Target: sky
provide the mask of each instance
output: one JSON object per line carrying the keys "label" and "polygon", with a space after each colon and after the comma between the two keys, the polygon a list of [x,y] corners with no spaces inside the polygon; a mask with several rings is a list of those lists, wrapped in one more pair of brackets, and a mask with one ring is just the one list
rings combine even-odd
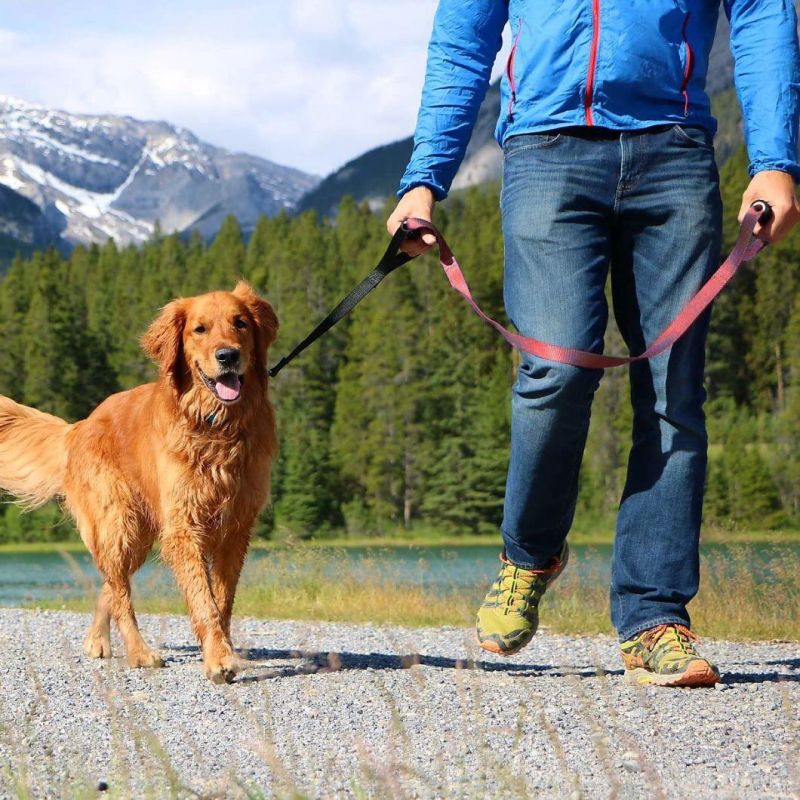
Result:
{"label": "sky", "polygon": [[[142,119],[162,119],[187,128],[210,143],[324,175],[371,148],[412,134],[425,70],[426,50],[437,0],[192,0],[138,0],[69,0],[0,0],[0,93],[71,112],[127,114]],[[502,52],[494,72],[498,74],[504,60]]]}

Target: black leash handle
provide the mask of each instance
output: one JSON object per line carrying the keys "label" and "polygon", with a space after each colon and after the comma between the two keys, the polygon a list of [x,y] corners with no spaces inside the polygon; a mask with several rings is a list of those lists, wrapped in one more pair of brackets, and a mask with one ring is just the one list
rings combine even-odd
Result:
{"label": "black leash handle", "polygon": [[348,294],[339,303],[288,355],[284,356],[272,367],[268,370],[268,375],[273,378],[288,364],[342,319],[392,272],[410,261],[412,257],[401,251],[400,247],[407,238],[413,238],[416,234],[407,230],[406,225],[401,225],[392,238],[385,253],[374,269]]}

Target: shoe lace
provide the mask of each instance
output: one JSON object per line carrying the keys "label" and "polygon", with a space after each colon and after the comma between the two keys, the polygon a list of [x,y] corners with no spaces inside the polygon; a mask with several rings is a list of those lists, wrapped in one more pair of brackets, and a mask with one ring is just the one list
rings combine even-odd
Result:
{"label": "shoe lace", "polygon": [[504,566],[499,582],[500,595],[504,598],[505,615],[514,610],[524,614],[530,604],[531,598],[538,599],[535,594],[536,584],[540,579],[549,575],[561,567],[561,561],[558,557],[554,557],[553,563],[545,569],[529,570],[513,565],[501,554],[500,559]]}
{"label": "shoe lace", "polygon": [[685,654],[690,655],[695,655],[694,644],[700,642],[700,638],[684,625],[678,624],[661,624],[647,631],[642,635],[641,640],[642,645],[651,650],[652,650],[662,637],[670,631],[674,633],[674,640]]}
{"label": "shoe lace", "polygon": [[500,587],[501,596],[504,600],[505,614],[513,610],[525,611],[529,602],[529,597],[533,588],[533,584],[536,577],[532,572],[508,565],[503,571],[500,581]]}

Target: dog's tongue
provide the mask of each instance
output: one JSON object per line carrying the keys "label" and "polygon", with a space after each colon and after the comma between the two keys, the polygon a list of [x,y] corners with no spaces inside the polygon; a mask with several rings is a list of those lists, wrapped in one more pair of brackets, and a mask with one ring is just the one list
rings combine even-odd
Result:
{"label": "dog's tongue", "polygon": [[239,397],[241,389],[241,383],[238,375],[234,374],[226,374],[217,379],[215,384],[215,388],[218,395],[222,400],[229,401],[235,400]]}

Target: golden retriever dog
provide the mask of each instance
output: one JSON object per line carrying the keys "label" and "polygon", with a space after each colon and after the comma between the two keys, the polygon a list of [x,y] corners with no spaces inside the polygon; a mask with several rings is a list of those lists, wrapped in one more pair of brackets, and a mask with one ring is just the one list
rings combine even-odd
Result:
{"label": "golden retriever dog", "polygon": [[107,397],[86,419],[72,424],[0,396],[0,487],[31,508],[58,497],[74,519],[104,581],[83,649],[90,658],[111,657],[110,619],[116,620],[131,667],[163,667],[163,660],[142,640],[131,601],[131,575],[142,565],[156,538],[160,539],[162,559],[171,567],[187,604],[193,629],[202,649],[205,672],[214,683],[233,681],[238,663],[229,634],[234,596],[256,517],[268,499],[271,464],[277,449],[274,415],[267,394],[266,352],[276,335],[279,323],[270,304],[256,295],[248,284],[240,282],[232,292],[218,292],[170,301],[140,339],[144,350],[160,367],[157,381]]}

